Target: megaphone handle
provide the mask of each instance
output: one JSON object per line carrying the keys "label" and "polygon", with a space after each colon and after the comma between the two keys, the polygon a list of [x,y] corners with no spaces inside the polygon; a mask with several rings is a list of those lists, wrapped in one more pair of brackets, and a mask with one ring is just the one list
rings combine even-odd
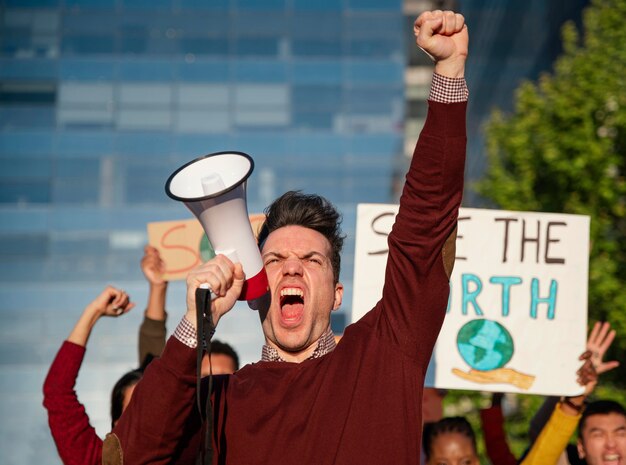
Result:
{"label": "megaphone handle", "polygon": [[[211,339],[215,331],[211,315],[211,300],[216,296],[209,287],[201,287],[196,289],[195,298],[196,302],[197,342],[197,380],[196,391],[197,403],[201,418],[203,417],[201,381],[201,370],[202,360],[205,349],[208,356],[210,357],[211,347]],[[212,379],[212,370],[209,371],[208,389],[204,413],[204,418],[207,423],[202,454],[203,463],[208,465],[212,464],[213,458],[212,436],[213,422],[213,408],[211,403]]]}

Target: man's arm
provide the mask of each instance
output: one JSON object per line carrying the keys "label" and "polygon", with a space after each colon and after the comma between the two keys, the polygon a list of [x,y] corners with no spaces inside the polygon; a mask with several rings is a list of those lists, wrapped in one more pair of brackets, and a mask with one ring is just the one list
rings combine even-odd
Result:
{"label": "man's arm", "polygon": [[449,292],[448,282],[454,260],[455,227],[462,196],[466,139],[465,116],[467,93],[463,76],[465,60],[467,55],[468,33],[462,16],[454,12],[425,12],[415,22],[416,43],[435,59],[435,74],[429,102],[428,116],[415,150],[400,202],[400,208],[389,241],[389,255],[381,304],[384,308],[379,326],[383,336],[398,344],[400,350],[410,357],[419,359],[424,366],[429,358],[443,320]]}

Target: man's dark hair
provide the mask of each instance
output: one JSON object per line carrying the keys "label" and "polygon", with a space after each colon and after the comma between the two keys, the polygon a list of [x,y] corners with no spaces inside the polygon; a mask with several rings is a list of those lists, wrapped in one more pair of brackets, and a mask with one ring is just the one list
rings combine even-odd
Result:
{"label": "man's dark hair", "polygon": [[339,281],[341,253],[345,236],[342,234],[340,226],[342,217],[335,207],[325,198],[315,194],[304,194],[298,191],[288,191],[269,205],[265,210],[266,219],[259,233],[258,243],[260,248],[271,232],[285,226],[294,225],[305,227],[319,232],[329,241],[331,248],[331,261],[335,283]]}
{"label": "man's dark hair", "polygon": [[476,438],[473,429],[465,417],[455,416],[457,417],[447,417],[435,422],[425,423],[424,428],[422,441],[423,445],[423,450],[427,460],[431,457],[434,440],[440,435],[447,433],[458,433],[466,437],[471,441],[474,451],[477,452]]}
{"label": "man's dark hair", "polygon": [[618,414],[626,418],[626,409],[618,402],[611,400],[598,400],[588,404],[583,412],[581,419],[578,425],[578,434],[579,438],[582,438],[582,432],[588,418],[594,415],[607,415],[613,413]]}
{"label": "man's dark hair", "polygon": [[137,369],[126,373],[117,381],[113,388],[111,396],[111,409],[112,429],[123,412],[123,403],[125,390],[138,383],[141,379],[143,375],[143,369]]}
{"label": "man's dark hair", "polygon": [[234,362],[235,371],[239,369],[239,359],[238,355],[234,349],[228,344],[219,340],[213,339],[210,346],[211,352],[213,354],[221,354],[226,355],[232,358]]}

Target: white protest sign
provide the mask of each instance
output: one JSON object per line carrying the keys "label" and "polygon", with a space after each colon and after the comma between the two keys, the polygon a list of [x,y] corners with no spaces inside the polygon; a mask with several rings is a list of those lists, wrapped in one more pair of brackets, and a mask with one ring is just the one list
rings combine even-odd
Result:
{"label": "white protest sign", "polygon": [[[455,267],[450,280],[451,292],[446,316],[429,368],[426,385],[441,388],[560,395],[581,393],[575,373],[582,363],[577,359],[585,347],[587,328],[587,297],[590,217],[577,215],[474,209],[460,210]],[[356,321],[374,306],[381,296],[387,257],[387,239],[398,209],[398,205],[360,204],[357,211],[357,223],[352,321]]]}

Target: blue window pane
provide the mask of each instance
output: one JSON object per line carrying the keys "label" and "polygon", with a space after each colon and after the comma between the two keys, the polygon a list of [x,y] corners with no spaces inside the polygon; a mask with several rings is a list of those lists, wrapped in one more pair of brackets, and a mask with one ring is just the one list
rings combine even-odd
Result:
{"label": "blue window pane", "polygon": [[257,61],[251,61],[247,62],[238,62],[234,63],[234,79],[241,82],[281,82],[287,80],[287,66],[283,63],[277,63]]}
{"label": "blue window pane", "polygon": [[329,40],[331,39],[339,41],[343,31],[343,19],[340,13],[312,13],[306,12],[304,13],[295,11],[293,15],[293,19],[288,22],[289,26],[289,35],[294,38],[304,37],[316,39],[322,37]]}
{"label": "blue window pane", "polygon": [[77,178],[57,178],[56,182],[54,183],[52,197],[54,204],[76,204],[80,205],[87,204],[97,204],[99,200],[100,188],[97,186],[98,178],[87,178],[86,176]]}
{"label": "blue window pane", "polygon": [[117,60],[103,57],[96,59],[78,59],[64,58],[59,61],[59,71],[60,79],[65,80],[112,80],[116,77]]}
{"label": "blue window pane", "polygon": [[35,79],[48,80],[57,78],[57,61],[45,59],[14,59],[0,58],[0,78],[13,79]]}
{"label": "blue window pane", "polygon": [[389,62],[379,62],[371,63],[363,62],[359,63],[353,62],[347,64],[348,77],[354,82],[360,82],[395,83],[402,82],[404,69],[403,63]]}
{"label": "blue window pane", "polygon": [[293,6],[295,10],[342,10],[346,4],[345,0],[318,0],[314,1],[308,0],[293,0]]}
{"label": "blue window pane", "polygon": [[69,54],[113,54],[115,47],[114,37],[110,36],[102,36],[80,35],[72,36],[66,34],[63,38],[62,47],[62,52]]}
{"label": "blue window pane", "polygon": [[174,0],[174,5],[176,8],[187,9],[212,9],[219,10],[228,9],[232,0],[213,0],[209,1],[205,0]]}
{"label": "blue window pane", "polygon": [[295,111],[293,117],[293,123],[295,127],[306,129],[331,129],[333,126],[334,114],[322,112],[317,112]]}
{"label": "blue window pane", "polygon": [[32,131],[25,131],[23,132],[4,132],[0,138],[0,152],[3,156],[20,155],[28,155],[42,157],[51,157],[53,152],[54,133],[45,131],[40,132]]}
{"label": "blue window pane", "polygon": [[64,0],[65,6],[69,8],[76,8],[74,7],[83,8],[93,8],[112,9],[113,7],[111,0]]}
{"label": "blue window pane", "polygon": [[221,56],[225,57],[229,55],[229,43],[227,38],[214,38],[204,37],[202,38],[186,38],[181,40],[181,52],[184,54],[206,55],[215,56]]}
{"label": "blue window pane", "polygon": [[249,9],[253,10],[254,9],[265,10],[284,9],[286,6],[286,0],[235,0],[236,8],[240,10]]}
{"label": "blue window pane", "polygon": [[371,113],[387,114],[392,112],[393,108],[399,107],[402,103],[403,94],[401,89],[396,90],[385,87],[362,87],[360,88],[353,88],[347,89],[345,98],[346,102],[346,107],[352,113],[358,114],[361,113]]}
{"label": "blue window pane", "polygon": [[[348,15],[345,18],[347,29],[351,38],[370,39],[377,37],[385,39],[395,39],[401,41],[405,37],[401,34],[389,34],[389,31],[402,31],[405,26],[400,9],[389,13],[384,12],[366,13],[361,12]],[[412,20],[410,24],[412,30]]]}
{"label": "blue window pane", "polygon": [[65,131],[58,134],[57,145],[57,157],[73,157],[77,156],[98,158],[104,154],[109,154],[113,152],[114,144],[114,138],[112,133],[105,131]]}
{"label": "blue window pane", "polygon": [[5,6],[10,7],[27,8],[36,7],[34,8],[47,7],[57,7],[61,3],[60,0],[5,0]]}
{"label": "blue window pane", "polygon": [[144,54],[147,49],[147,38],[144,36],[138,36],[132,37],[126,36],[121,39],[121,52],[125,53]]}
{"label": "blue window pane", "polygon": [[19,258],[35,257],[42,258],[46,256],[48,252],[49,240],[48,236],[44,234],[12,235],[6,235],[2,234],[0,242],[0,256],[4,259],[12,257],[21,257]]}
{"label": "blue window pane", "polygon": [[[63,15],[63,34],[76,35],[112,35],[118,26],[119,20],[119,16],[112,11],[85,12],[80,10],[73,10]],[[109,8],[112,8],[109,2]]]}
{"label": "blue window pane", "polygon": [[330,111],[336,111],[341,107],[342,99],[342,91],[340,86],[331,86],[297,85],[292,89],[293,107],[299,110],[318,110],[322,109]]}
{"label": "blue window pane", "polygon": [[295,83],[306,84],[334,84],[343,82],[343,67],[341,61],[328,61],[312,63],[304,61],[294,60],[292,67],[292,78]]}
{"label": "blue window pane", "polygon": [[49,208],[31,208],[27,209],[0,209],[0,228],[1,234],[10,233],[42,232],[47,231],[49,226],[48,217]]}
{"label": "blue window pane", "polygon": [[130,10],[135,9],[161,10],[170,10],[172,7],[172,0],[122,0],[123,7]]}
{"label": "blue window pane", "polygon": [[[351,137],[351,152],[354,154],[364,155],[375,154],[387,155],[389,157],[397,150],[401,143],[402,138],[400,136],[392,135],[361,135],[358,137]],[[363,161],[355,160],[357,164]]]}
{"label": "blue window pane", "polygon": [[43,178],[47,178],[51,176],[52,172],[52,161],[23,157],[9,157],[5,158],[0,158],[0,178],[5,182],[14,178],[24,179]]}
{"label": "blue window pane", "polygon": [[99,178],[100,170],[100,161],[96,159],[68,158],[70,159],[61,159],[55,162],[55,176],[62,178],[77,178],[82,177],[90,179],[92,181]]}
{"label": "blue window pane", "polygon": [[211,60],[211,61],[199,59],[191,63],[182,63],[178,65],[177,75],[180,80],[185,81],[219,82],[228,82],[230,79],[230,60]]}
{"label": "blue window pane", "polygon": [[235,53],[239,56],[274,56],[278,55],[279,39],[271,38],[256,38],[254,39],[238,39],[235,44]]}
{"label": "blue window pane", "polygon": [[163,155],[169,153],[172,142],[172,135],[168,133],[161,134],[149,133],[134,133],[128,134],[122,133],[118,133],[116,143],[116,152],[123,156],[131,155],[129,156],[146,155],[154,156]]}
{"label": "blue window pane", "polygon": [[319,56],[334,57],[342,55],[342,45],[340,41],[333,40],[317,39],[296,39],[292,41],[292,51],[295,56]]}
{"label": "blue window pane", "polygon": [[247,37],[272,36],[281,34],[292,20],[285,12],[258,12],[250,13],[240,10],[237,15],[228,18],[231,22],[232,26],[231,30],[237,37]]}
{"label": "blue window pane", "polygon": [[350,41],[348,47],[348,54],[352,56],[363,57],[398,57],[400,60],[403,56],[403,42],[398,40],[393,39],[387,40],[378,38],[373,40],[362,40],[362,39]]}
{"label": "blue window pane", "polygon": [[55,124],[55,109],[51,106],[42,106],[4,105],[0,107],[0,129],[29,128],[52,128]]}
{"label": "blue window pane", "polygon": [[144,60],[130,60],[119,63],[119,76],[121,80],[136,81],[168,81],[172,79],[174,67],[170,61],[162,60],[158,61]]}
{"label": "blue window pane", "polygon": [[49,180],[15,181],[4,180],[0,185],[0,203],[50,203],[50,184]]}
{"label": "blue window pane", "polygon": [[327,155],[334,154],[338,155],[348,152],[348,140],[340,135],[324,133],[316,133],[296,134],[289,137],[288,153],[298,156],[306,156],[319,157],[320,152]]}
{"label": "blue window pane", "polygon": [[376,0],[346,0],[348,8],[353,9],[380,10],[395,10],[400,12],[402,8],[402,0],[388,0],[384,1]]}

